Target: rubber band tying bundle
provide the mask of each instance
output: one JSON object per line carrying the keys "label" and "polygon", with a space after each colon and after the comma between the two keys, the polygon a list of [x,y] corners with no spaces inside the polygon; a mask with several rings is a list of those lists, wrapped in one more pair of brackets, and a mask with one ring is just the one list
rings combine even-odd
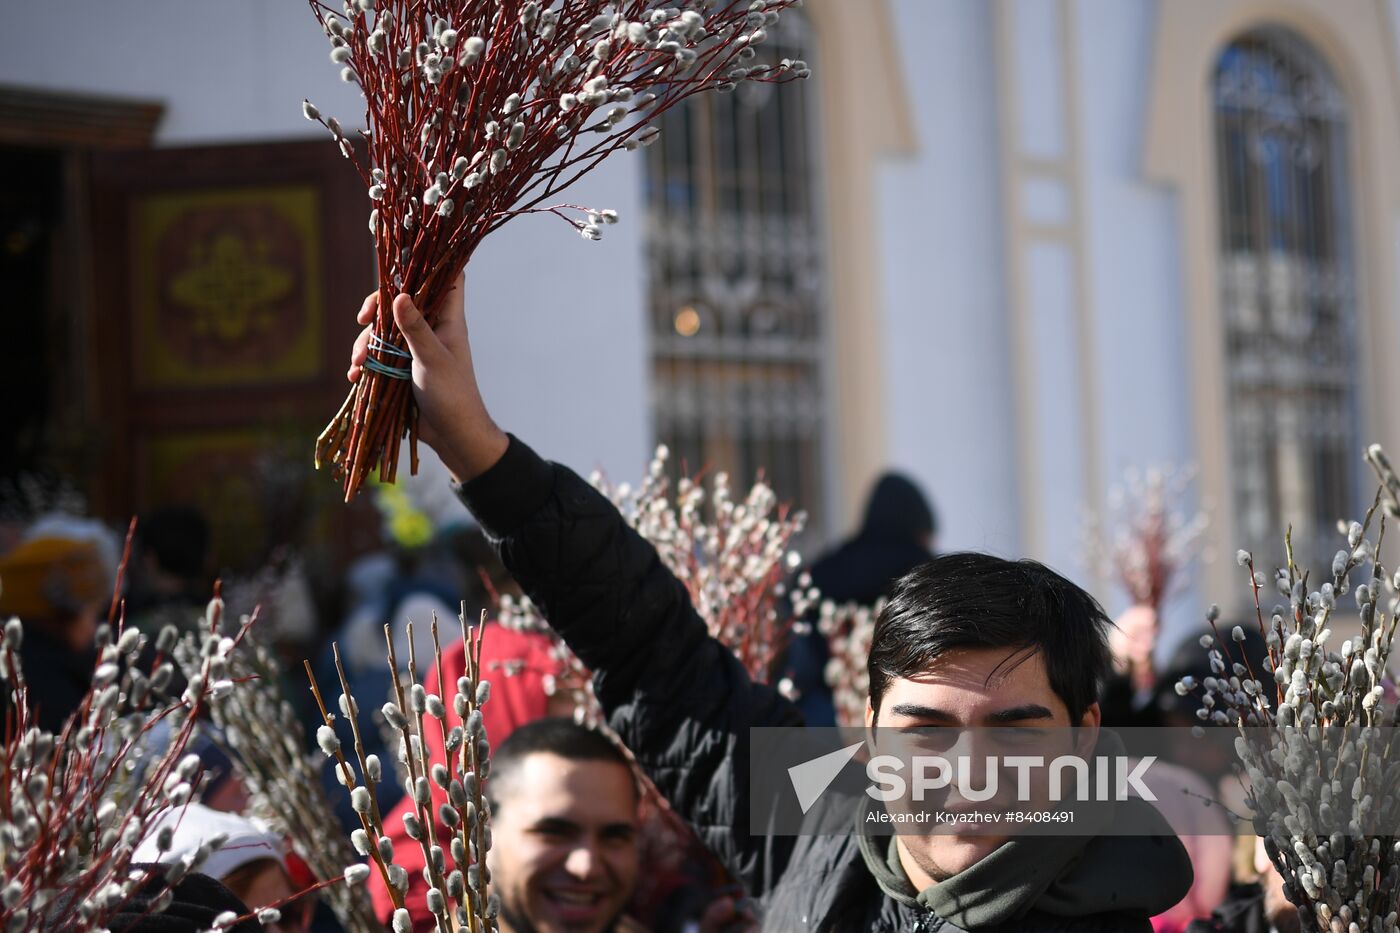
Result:
{"label": "rubber band tying bundle", "polygon": [[375,373],[391,378],[406,380],[411,379],[411,365],[400,367],[391,366],[375,358],[372,354],[376,352],[406,360],[412,362],[412,355],[407,351],[388,343],[376,334],[371,334],[369,344],[370,356],[365,360],[364,367]]}

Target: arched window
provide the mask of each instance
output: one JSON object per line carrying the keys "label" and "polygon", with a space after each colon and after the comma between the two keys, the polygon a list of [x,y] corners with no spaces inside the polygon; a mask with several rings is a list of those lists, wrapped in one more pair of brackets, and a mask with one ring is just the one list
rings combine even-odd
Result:
{"label": "arched window", "polygon": [[1336,520],[1352,515],[1359,503],[1358,366],[1356,339],[1357,293],[1351,235],[1346,100],[1326,63],[1310,44],[1288,30],[1269,28],[1248,32],[1229,44],[1218,60],[1213,85],[1220,215],[1220,282],[1225,338],[1234,514],[1241,543],[1262,554],[1280,554],[1279,537],[1291,524],[1296,561],[1325,573],[1338,544]]}
{"label": "arched window", "polygon": [[[823,447],[824,281],[812,112],[815,94],[808,80],[778,86],[742,82],[734,93],[698,95],[662,116],[659,142],[649,148],[646,170],[648,290],[656,436],[692,469],[728,470],[744,488],[761,468],[779,497],[809,512],[809,531],[820,525],[823,500]],[[807,21],[789,9],[758,52],[761,61],[808,57]]]}

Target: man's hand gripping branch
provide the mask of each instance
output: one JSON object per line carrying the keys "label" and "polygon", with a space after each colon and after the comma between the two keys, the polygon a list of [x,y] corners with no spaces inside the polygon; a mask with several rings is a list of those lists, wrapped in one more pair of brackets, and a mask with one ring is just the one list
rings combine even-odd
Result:
{"label": "man's hand gripping branch", "polygon": [[[419,436],[432,448],[459,482],[469,481],[493,466],[507,450],[508,438],[489,416],[477,384],[465,315],[464,278],[460,276],[440,307],[436,325],[430,325],[408,294],[399,294],[393,301],[391,313],[412,355],[412,387],[419,410]],[[356,320],[366,327],[355,342],[347,375],[349,382],[357,382],[368,357],[373,324],[381,309],[378,291],[366,297]]]}

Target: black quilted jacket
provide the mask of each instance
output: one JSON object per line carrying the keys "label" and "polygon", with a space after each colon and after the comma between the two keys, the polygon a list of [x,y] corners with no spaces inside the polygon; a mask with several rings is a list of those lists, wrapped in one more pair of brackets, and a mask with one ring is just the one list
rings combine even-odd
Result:
{"label": "black quilted jacket", "polygon": [[[747,788],[749,727],[801,724],[796,708],[768,686],[752,683],[737,660],[707,633],[682,584],[664,567],[654,549],[627,525],[611,503],[570,470],[542,459],[515,438],[500,463],[457,491],[497,548],[506,567],[573,650],[596,673],[595,688],[611,723],[663,794],[758,899],[765,931],[963,931],[929,912],[886,896],[866,867],[854,837],[749,835]],[[1145,919],[1118,915],[1066,918],[1032,914],[993,932],[1102,933],[1151,930]]]}

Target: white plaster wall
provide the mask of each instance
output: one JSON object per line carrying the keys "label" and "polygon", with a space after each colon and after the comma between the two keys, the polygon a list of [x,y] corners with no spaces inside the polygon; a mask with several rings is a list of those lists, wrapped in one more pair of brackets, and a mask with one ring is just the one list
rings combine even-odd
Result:
{"label": "white plaster wall", "polygon": [[[1392,291],[1393,299],[1392,306],[1385,310],[1393,320],[1400,322],[1400,215],[1392,219],[1391,227],[1393,231],[1391,249],[1394,260],[1391,267],[1393,280],[1396,284]],[[1397,59],[1400,59],[1400,0],[1390,0],[1390,23],[1392,30],[1392,38],[1397,50]],[[1367,484],[1371,481],[1368,475]]]}
{"label": "white plaster wall", "polygon": [[607,227],[601,242],[586,241],[561,220],[547,215],[523,216],[482,243],[468,271],[468,300],[475,359],[487,403],[499,424],[533,444],[543,455],[571,465],[582,474],[599,467],[616,480],[639,481],[649,460],[652,435],[649,354],[643,309],[646,270],[643,257],[642,161],[639,154],[619,153],[564,200],[620,211],[620,223]]}
{"label": "white plaster wall", "polygon": [[306,2],[295,0],[241,0],[234,4],[203,0],[137,0],[117,8],[99,0],[50,0],[42,3],[6,2],[4,28],[0,30],[0,83],[159,100],[168,107],[157,137],[162,146],[315,136],[320,131],[301,116],[300,101],[307,96],[329,114],[337,114],[346,125],[362,125],[363,108],[355,88],[338,80],[339,69],[328,60],[329,48]]}
{"label": "white plaster wall", "polygon": [[[1184,465],[1195,459],[1184,286],[1175,193],[1143,181],[1143,145],[1155,4],[1150,0],[1077,0],[1075,25],[1083,134],[1085,212],[1090,294],[1094,312],[1100,448],[1098,465],[1107,488],[1120,482],[1126,470],[1164,464]],[[1163,651],[1185,630],[1198,626],[1205,610],[1202,594],[1195,587],[1179,596],[1168,609]],[[1099,594],[1112,612],[1122,608],[1126,599],[1118,588]],[[1106,487],[1095,504],[1101,508],[1106,498]],[[1232,552],[1214,559],[1232,559]]]}
{"label": "white plaster wall", "polygon": [[919,146],[916,157],[889,161],[880,172],[879,199],[887,330],[885,337],[888,456],[890,465],[907,471],[924,485],[942,517],[942,549],[979,549],[1017,556],[1021,549],[1012,386],[1008,378],[1010,346],[1005,306],[992,5],[981,0],[890,0]]}
{"label": "white plaster wall", "polygon": [[1010,17],[1010,42],[1017,65],[1010,72],[1013,76],[1018,104],[1017,116],[1020,144],[1024,155],[1039,158],[1056,158],[1064,155],[1068,145],[1067,104],[1060,92],[1066,63],[1062,59],[1059,37],[1061,6],[1059,0],[1014,0]]}
{"label": "white plaster wall", "polygon": [[[619,210],[623,219],[598,243],[586,242],[560,220],[536,216],[520,218],[488,240],[471,265],[469,292],[478,366],[488,401],[501,424],[529,441],[543,453],[586,471],[600,465],[619,478],[639,477],[648,459],[651,431],[643,307],[643,256],[640,158],[621,153],[567,199]],[[362,124],[363,105],[354,86],[342,83],[306,2],[299,0],[135,0],[118,11],[106,0],[6,2],[0,36],[0,84],[160,100],[167,108],[157,141],[165,146],[314,138],[325,134],[300,115],[304,96],[348,126]]]}
{"label": "white plaster wall", "polygon": [[[1025,328],[1018,338],[1025,348],[1023,380],[1023,446],[1017,454],[1030,464],[1023,515],[1035,525],[1025,536],[1025,552],[1091,589],[1094,582],[1083,561],[1082,532],[1089,430],[1085,417],[1079,332],[1078,279],[1080,272],[1072,243],[1027,228],[1020,244],[1021,310],[1013,326]],[[1070,101],[1064,91],[1069,68],[1061,41],[1063,5],[1059,0],[1014,0],[1005,6],[1010,60],[999,62],[999,80],[1010,81],[1017,130],[1003,139],[1002,160],[1020,159],[1015,171],[1027,201],[1016,205],[1018,222],[1028,226],[1047,214],[1050,230],[1072,235],[1072,188],[1062,179],[1025,172],[1026,160],[1069,160],[1073,151]]]}
{"label": "white plaster wall", "polygon": [[1076,267],[1071,247],[1061,242],[1031,241],[1025,250],[1024,265],[1026,304],[1024,317],[1030,354],[1028,380],[1034,415],[1030,430],[1035,467],[1030,506],[1039,516],[1036,549],[1027,553],[1087,588],[1094,588],[1094,577],[1086,571],[1083,556],[1083,504],[1087,496],[1085,459],[1093,454],[1084,447],[1087,435],[1080,379],[1081,364],[1075,284]]}

